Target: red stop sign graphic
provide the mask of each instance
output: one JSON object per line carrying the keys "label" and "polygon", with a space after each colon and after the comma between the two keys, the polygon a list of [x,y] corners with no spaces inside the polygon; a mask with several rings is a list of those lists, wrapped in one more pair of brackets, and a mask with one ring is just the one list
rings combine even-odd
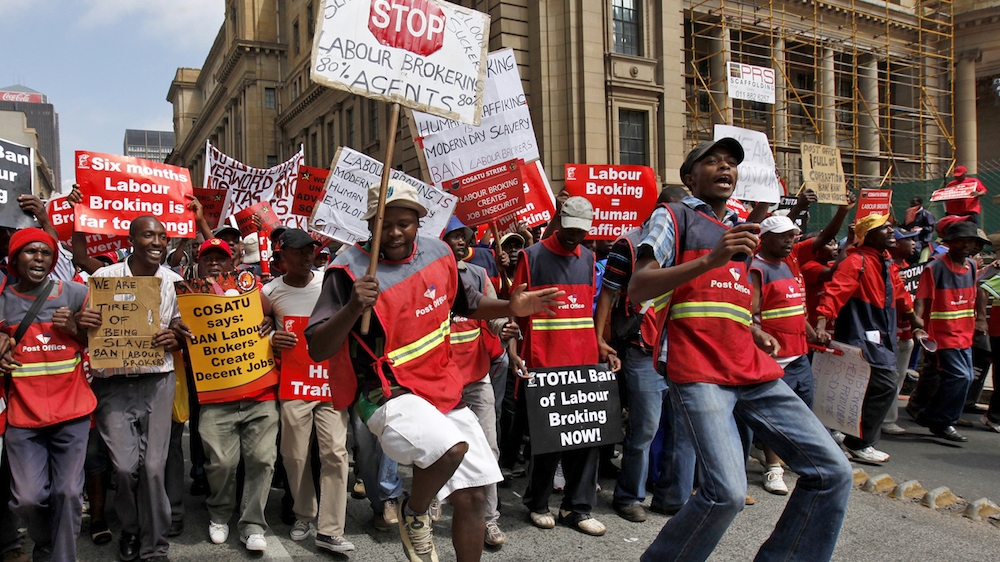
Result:
{"label": "red stop sign graphic", "polygon": [[446,21],[445,14],[439,6],[429,0],[372,0],[368,27],[380,44],[407,50],[422,56],[427,56],[442,48]]}

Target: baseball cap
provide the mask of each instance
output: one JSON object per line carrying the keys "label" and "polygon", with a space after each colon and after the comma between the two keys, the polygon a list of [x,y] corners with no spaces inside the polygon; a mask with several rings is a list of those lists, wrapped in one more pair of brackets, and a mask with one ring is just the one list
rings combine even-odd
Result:
{"label": "baseball cap", "polygon": [[231,233],[238,237],[242,236],[240,230],[233,226],[228,224],[219,227],[214,230],[213,233],[214,238],[221,238],[222,234]]}
{"label": "baseball cap", "polygon": [[954,224],[947,229],[942,239],[945,242],[963,238],[974,238],[984,244],[991,244],[990,240],[983,234],[973,222],[967,221],[963,221]]}
{"label": "baseball cap", "polygon": [[593,221],[593,207],[589,200],[583,197],[578,196],[574,196],[567,199],[563,204],[560,211],[561,227],[567,229],[571,228],[583,230],[589,232],[591,226]]}
{"label": "baseball cap", "polygon": [[894,230],[895,240],[899,241],[901,240],[913,238],[919,235],[920,231],[916,230],[912,231],[898,228]]}
{"label": "baseball cap", "polygon": [[[386,198],[386,208],[393,207],[407,208],[415,211],[420,218],[426,216],[427,210],[420,202],[416,189],[404,181],[392,178],[388,183]],[[367,220],[376,216],[377,212],[380,185],[377,181],[369,188],[368,199],[368,209],[362,219]]]}
{"label": "baseball cap", "polygon": [[451,216],[443,234],[442,238],[452,232],[456,230],[463,230],[466,238],[468,238],[472,233],[472,229],[463,224],[456,216]]}
{"label": "baseball cap", "polygon": [[778,216],[769,216],[760,223],[760,234],[772,233],[779,234],[791,231],[795,231],[796,235],[802,231],[786,216]]}
{"label": "baseball cap", "polygon": [[880,227],[888,221],[890,215],[872,214],[864,217],[855,224],[854,229],[857,240],[857,245],[861,245],[864,241],[866,234],[870,231]]}
{"label": "baseball cap", "polygon": [[219,250],[226,254],[230,259],[234,256],[228,243],[218,238],[212,238],[203,242],[199,249],[198,256],[199,260],[206,252],[213,250]]}
{"label": "baseball cap", "polygon": [[726,148],[736,157],[738,164],[744,160],[745,155],[743,147],[736,139],[729,137],[725,137],[716,141],[706,141],[699,144],[689,152],[685,160],[680,169],[680,175],[683,183],[684,176],[690,173],[693,168],[694,164],[703,158],[717,146],[721,146]]}
{"label": "baseball cap", "polygon": [[954,169],[953,173],[954,177],[959,177],[964,175],[968,172],[966,167],[962,165],[957,165]]}
{"label": "baseball cap", "polygon": [[519,239],[522,245],[525,243],[524,237],[518,233],[507,233],[501,237],[500,246],[502,247],[509,240],[513,238]]}
{"label": "baseball cap", "polygon": [[321,244],[311,237],[308,233],[301,229],[295,228],[286,228],[281,235],[276,249],[280,250],[285,248],[298,249],[304,248],[313,245],[318,246]]}
{"label": "baseball cap", "polygon": [[260,263],[260,258],[259,237],[257,232],[247,235],[243,240],[243,246],[244,250],[242,259],[242,263]]}

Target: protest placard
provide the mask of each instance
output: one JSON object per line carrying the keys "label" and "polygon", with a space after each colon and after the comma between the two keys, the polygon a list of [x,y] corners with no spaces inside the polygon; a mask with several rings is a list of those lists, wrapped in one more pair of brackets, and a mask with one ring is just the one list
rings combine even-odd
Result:
{"label": "protest placard", "polygon": [[237,227],[244,237],[258,230],[253,220],[253,216],[256,215],[260,217],[260,226],[259,231],[264,233],[265,237],[278,227],[283,225],[267,201],[262,201],[236,212],[235,216]]}
{"label": "protest placard", "polygon": [[767,135],[762,132],[727,125],[715,124],[714,129],[714,140],[729,137],[736,139],[743,146],[745,158],[738,166],[738,178],[732,198],[747,201],[773,203],[779,202],[783,190],[777,177],[774,159]]}
{"label": "protest placard", "polygon": [[423,154],[432,184],[442,188],[451,179],[472,173],[508,160],[519,159],[529,162],[539,159],[538,147],[515,58],[512,48],[489,53],[487,61],[487,74],[483,102],[483,119],[479,126],[463,125],[457,122],[417,111],[413,111],[413,122],[417,130],[414,141]]}
{"label": "protest placard", "polygon": [[485,79],[485,64],[490,18],[485,14],[440,0],[339,0],[326,2],[318,21],[312,52],[310,75],[312,80],[326,86],[471,124],[479,124],[482,113],[482,95]]}
{"label": "protest placard", "polygon": [[727,61],[728,93],[730,98],[770,104],[775,104],[775,69],[751,65],[732,61]]}
{"label": "protest placard", "polygon": [[89,292],[89,308],[97,309],[102,315],[102,326],[90,330],[88,334],[91,368],[129,368],[163,366],[165,354],[164,348],[153,346],[153,337],[160,329],[161,279],[157,277],[92,277],[88,278]]}
{"label": "protest placard", "polygon": [[331,400],[331,395],[329,377],[329,362],[315,362],[310,359],[304,330],[308,324],[309,317],[299,316],[284,316],[284,331],[295,333],[298,339],[295,348],[283,350],[281,356],[279,395],[281,400]]}
{"label": "protest placard", "polygon": [[541,162],[537,161],[525,165],[522,169],[525,206],[515,213],[503,216],[497,222],[498,231],[502,234],[517,232],[517,221],[524,221],[531,228],[546,224],[551,221],[555,214],[556,202]]}
{"label": "protest placard", "polygon": [[322,194],[326,180],[330,172],[326,169],[318,168],[302,165],[300,168],[300,172],[293,201],[292,213],[300,216],[307,217],[311,216],[313,208],[316,202]]}
{"label": "protest placard", "polygon": [[871,214],[887,215],[891,213],[891,201],[892,191],[880,189],[862,189],[858,200],[855,221],[859,220]]}
{"label": "protest placard", "polygon": [[815,389],[813,411],[825,427],[836,430],[855,437],[861,437],[861,419],[863,402],[871,373],[869,364],[863,359],[859,348],[831,341],[830,347],[837,352],[815,352],[813,359],[813,367]]}
{"label": "protest placard", "polygon": [[220,221],[222,213],[226,195],[225,191],[216,189],[202,188],[194,187],[193,193],[203,207],[203,215],[206,221],[210,225],[218,225]]}
{"label": "protest placard", "polygon": [[604,364],[531,370],[525,389],[529,429],[532,441],[532,454],[540,454],[605,445],[621,442],[623,438],[619,389],[616,375]]}
{"label": "protest placard", "polygon": [[905,289],[909,292],[912,297],[916,297],[920,277],[925,267],[925,264],[919,264],[908,267],[899,270],[899,275],[904,285]]}
{"label": "protest placard", "polygon": [[[340,242],[352,244],[369,238],[368,223],[362,219],[368,208],[368,192],[371,185],[380,183],[383,164],[377,160],[347,147],[340,147],[337,152],[322,197],[317,201],[309,222],[310,227]],[[398,179],[411,185],[416,189],[421,202],[427,209],[428,213],[420,222],[421,234],[438,238],[446,225],[455,207],[457,198],[395,169],[391,169],[390,179]]]}
{"label": "protest placard", "polygon": [[260,336],[259,326],[264,317],[260,296],[254,275],[246,271],[213,278],[176,282],[181,317],[191,331],[195,339],[187,344],[194,381],[200,403],[228,402],[257,394],[262,390],[278,384],[278,375],[269,338]]}
{"label": "protest placard", "polygon": [[70,241],[73,232],[74,212],[73,205],[69,204],[67,195],[50,198],[45,204],[46,212],[50,222],[57,233],[60,241]]}
{"label": "protest placard", "polygon": [[450,193],[458,198],[454,215],[464,224],[470,227],[492,222],[521,209],[524,205],[524,192],[522,170],[524,164],[522,160],[513,160],[451,180]]}
{"label": "protest placard", "polygon": [[955,185],[951,185],[934,191],[930,199],[933,202],[969,198],[975,193],[978,185],[976,180],[972,178],[968,178],[960,183]]}
{"label": "protest placard", "polygon": [[32,195],[34,186],[34,149],[0,138],[0,226],[8,227],[17,229],[38,226],[33,217],[23,211],[18,203],[18,195]]}
{"label": "protest placard", "polygon": [[267,201],[283,224],[290,227],[305,229],[306,219],[292,213],[294,198],[299,171],[303,158],[303,153],[301,149],[287,161],[274,167],[264,169],[251,167],[222,153],[206,141],[206,162],[204,180],[204,187],[224,190],[226,193],[219,225],[231,215],[258,202]]}
{"label": "protest placard", "polygon": [[193,211],[187,210],[188,196],[193,194],[190,173],[187,169],[143,159],[88,151],[76,151],[76,180],[83,200],[75,210],[75,230],[81,232],[127,236],[131,222],[142,216],[153,215],[162,222],[169,238],[193,238],[197,234]]}
{"label": "protest placard", "polygon": [[839,148],[809,143],[801,143],[801,171],[805,188],[814,190],[820,203],[824,203],[841,205],[847,203],[846,183]]}
{"label": "protest placard", "polygon": [[594,209],[594,217],[588,239],[601,240],[614,240],[632,228],[639,225],[646,220],[655,208],[659,190],[654,171],[648,166],[618,165],[565,164],[565,188],[571,196],[582,196],[590,201]]}

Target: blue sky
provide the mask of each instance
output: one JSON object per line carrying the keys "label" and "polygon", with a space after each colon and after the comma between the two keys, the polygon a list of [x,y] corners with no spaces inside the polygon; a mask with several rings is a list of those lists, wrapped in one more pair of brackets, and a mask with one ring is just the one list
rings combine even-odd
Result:
{"label": "blue sky", "polygon": [[172,108],[165,98],[177,67],[201,67],[224,19],[224,0],[0,0],[0,19],[4,27],[3,56],[0,65],[0,87],[18,83],[48,95],[60,117],[61,163],[64,188],[73,183],[72,157],[74,150],[88,150],[120,154],[125,129],[172,130]]}

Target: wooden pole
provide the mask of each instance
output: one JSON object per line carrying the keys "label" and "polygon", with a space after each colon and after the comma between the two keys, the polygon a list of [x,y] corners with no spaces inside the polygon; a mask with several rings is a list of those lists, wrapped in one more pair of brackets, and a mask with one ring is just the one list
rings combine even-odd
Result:
{"label": "wooden pole", "polygon": [[[391,173],[392,161],[400,107],[399,103],[394,103],[390,113],[386,143],[386,149],[383,160],[383,168],[380,186],[378,203],[374,226],[372,230],[372,241],[369,265],[366,274],[372,276],[376,275],[380,247],[381,233],[384,217],[386,203],[388,183]],[[364,310],[362,318],[361,335],[367,335],[370,327],[372,309],[369,307]]]}
{"label": "wooden pole", "polygon": [[510,287],[507,278],[506,273],[504,272],[500,262],[500,253],[503,251],[501,247],[501,237],[498,228],[497,221],[493,221],[490,223],[492,235],[496,243],[495,261],[500,272],[501,284],[501,293],[509,291]]}

